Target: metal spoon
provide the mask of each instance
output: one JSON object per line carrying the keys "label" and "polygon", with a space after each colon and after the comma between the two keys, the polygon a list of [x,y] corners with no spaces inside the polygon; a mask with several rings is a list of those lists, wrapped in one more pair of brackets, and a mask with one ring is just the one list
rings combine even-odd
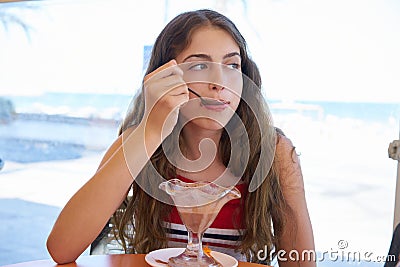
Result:
{"label": "metal spoon", "polygon": [[226,104],[222,102],[217,100],[210,99],[206,99],[201,96],[196,92],[194,91],[190,88],[187,89],[195,95],[199,97],[202,104],[205,105],[223,105]]}

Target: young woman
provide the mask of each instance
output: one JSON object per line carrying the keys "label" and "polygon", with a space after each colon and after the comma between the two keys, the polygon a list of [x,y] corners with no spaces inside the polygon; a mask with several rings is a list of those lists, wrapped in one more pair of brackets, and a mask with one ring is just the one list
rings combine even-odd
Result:
{"label": "young woman", "polygon": [[[166,180],[177,177],[185,181],[214,181],[220,179],[226,183],[235,184],[242,194],[241,200],[232,200],[224,206],[205,236],[205,240],[213,249],[234,255],[240,260],[269,263],[271,255],[277,256],[280,266],[315,266],[315,261],[294,256],[296,251],[301,256],[303,251],[314,251],[313,235],[305,198],[302,174],[294,147],[281,131],[273,127],[266,105],[261,93],[261,78],[256,64],[250,59],[244,39],[232,21],[217,12],[209,10],[200,10],[181,14],[171,21],[160,34],[155,42],[142,89],[135,99],[132,111],[126,117],[121,127],[119,136],[106,153],[96,173],[70,200],[60,214],[48,238],[47,247],[54,260],[59,263],[73,262],[93,242],[111,216],[116,238],[122,241],[126,253],[147,253],[153,250],[170,246],[185,245],[186,241],[180,233],[183,227],[175,208],[164,201],[157,186],[161,177]],[[189,88],[205,98],[218,100],[218,105],[203,103]]]}

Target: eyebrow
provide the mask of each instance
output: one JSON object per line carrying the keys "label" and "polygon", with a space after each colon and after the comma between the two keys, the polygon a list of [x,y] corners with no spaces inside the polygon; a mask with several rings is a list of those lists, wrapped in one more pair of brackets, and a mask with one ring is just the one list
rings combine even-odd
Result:
{"label": "eyebrow", "polygon": [[[212,61],[211,55],[203,54],[199,53],[201,54],[192,54],[186,57],[183,61],[184,62],[190,58],[192,58],[192,57],[205,59],[211,61]],[[239,56],[241,58],[240,54],[237,52],[232,52],[223,56],[223,59],[230,58],[235,56]]]}

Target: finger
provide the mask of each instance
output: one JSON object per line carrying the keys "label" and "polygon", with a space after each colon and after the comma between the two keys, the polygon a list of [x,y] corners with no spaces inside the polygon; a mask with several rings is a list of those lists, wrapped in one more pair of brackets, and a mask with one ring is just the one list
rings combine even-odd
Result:
{"label": "finger", "polygon": [[189,94],[186,88],[182,88],[182,86],[173,89],[159,96],[155,99],[154,100],[154,104],[159,103],[167,103],[167,106],[172,107],[179,106],[188,101],[189,99]]}
{"label": "finger", "polygon": [[144,77],[144,82],[146,82],[153,78],[156,78],[156,76],[160,76],[160,78],[168,77],[169,76],[175,74],[183,75],[183,74],[182,70],[178,67],[176,62],[173,58],[173,60],[171,60],[165,64],[161,66],[152,72],[148,74]]}
{"label": "finger", "polygon": [[172,75],[162,79],[160,79],[154,82],[152,82],[151,86],[150,84],[145,88],[151,92],[152,92],[153,97],[159,98],[164,96],[165,95],[169,95],[188,94],[188,91],[186,83],[182,80],[182,78],[176,75]]}
{"label": "finger", "polygon": [[189,97],[189,93],[188,88],[186,84],[182,84],[176,87],[172,90],[169,92],[167,93],[172,96],[187,95],[185,96]]}
{"label": "finger", "polygon": [[182,79],[182,77],[176,74],[174,74],[167,77],[163,78],[156,82],[158,83],[164,87],[164,90],[162,91],[170,92],[177,89],[179,86],[181,90],[185,91],[187,90],[187,86],[186,82]]}

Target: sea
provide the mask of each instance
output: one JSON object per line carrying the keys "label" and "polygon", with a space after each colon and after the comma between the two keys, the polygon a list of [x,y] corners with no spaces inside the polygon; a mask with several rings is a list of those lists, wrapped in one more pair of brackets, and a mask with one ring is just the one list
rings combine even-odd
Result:
{"label": "sea", "polygon": [[[387,155],[387,145],[393,140],[399,138],[400,116],[400,103],[367,103],[285,100],[267,100],[274,121],[292,140],[300,157],[306,191],[307,203],[313,227],[317,253],[327,256],[326,252],[355,253],[371,253],[375,257],[373,262],[330,259],[319,262],[318,267],[369,266],[374,267],[383,266],[382,258],[386,256],[391,241],[396,165]],[[6,163],[0,173],[0,223],[6,227],[0,228],[0,236],[9,242],[0,243],[0,265],[27,260],[49,258],[45,248],[45,239],[60,209],[74,192],[86,181],[97,167],[102,155],[117,136],[119,124],[129,108],[133,96],[121,94],[50,93],[28,96],[0,96],[11,101],[16,113],[11,120],[0,122],[0,158]],[[23,232],[23,239],[18,229],[26,229],[25,222],[38,222],[37,231]],[[37,202],[47,213],[39,216]],[[337,246],[344,242],[349,244],[347,249]],[[14,253],[9,252],[10,245],[16,248]],[[36,206],[23,209],[27,204]]]}
{"label": "sea", "polygon": [[[86,149],[105,149],[115,138],[119,124],[129,108],[134,95],[120,94],[68,93],[56,92],[48,92],[38,95],[3,96],[3,98],[11,101],[17,115],[11,121],[0,124],[0,157],[15,161],[24,163],[41,161],[79,158]],[[294,127],[293,121],[298,121],[300,117],[314,123],[324,122],[328,119],[344,120],[356,123],[362,122],[368,124],[377,123],[393,127],[399,126],[400,118],[400,103],[371,103],[349,102],[312,101],[290,100],[267,100],[272,117],[279,127],[289,128]],[[29,150],[38,153],[25,153]]]}
{"label": "sea", "polygon": [[[115,94],[69,93],[48,92],[40,95],[26,96],[4,96],[12,101],[17,113],[31,113],[54,114],[67,116],[87,118],[96,117],[107,119],[119,119],[123,117],[132,99],[133,95]],[[330,115],[345,118],[349,118],[370,121],[383,121],[389,118],[400,118],[400,98],[398,103],[351,102],[310,101],[302,100],[267,100],[272,114],[286,114],[298,112],[311,116],[323,116]]]}

